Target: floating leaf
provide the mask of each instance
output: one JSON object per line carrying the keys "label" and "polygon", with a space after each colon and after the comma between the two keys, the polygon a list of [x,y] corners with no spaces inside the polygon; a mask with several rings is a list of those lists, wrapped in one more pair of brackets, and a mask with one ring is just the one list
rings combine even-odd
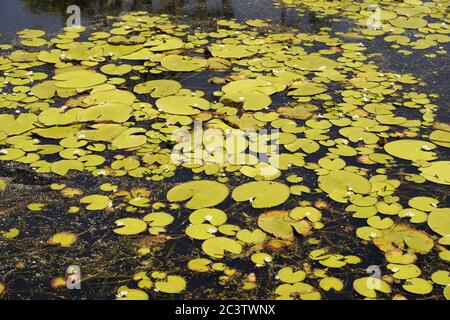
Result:
{"label": "floating leaf", "polygon": [[297,221],[290,218],[287,211],[270,211],[260,215],[258,218],[258,226],[263,230],[268,233],[272,234],[276,237],[288,240],[292,240],[294,236],[293,228],[300,234],[305,236],[309,234],[311,230],[311,224],[304,220]]}
{"label": "floating leaf", "polygon": [[150,97],[157,98],[174,95],[181,89],[181,85],[179,82],[172,80],[155,80],[151,81],[140,83],[134,87],[134,92],[141,94],[150,94]]}
{"label": "floating leaf", "polygon": [[155,284],[157,290],[162,292],[171,294],[178,293],[182,291],[186,288],[186,282],[182,277],[178,276],[169,275],[165,281],[157,281]]}
{"label": "floating leaf", "polygon": [[142,219],[146,222],[152,227],[162,227],[170,224],[173,222],[174,218],[173,216],[167,213],[163,212],[156,212],[148,214]]}
{"label": "floating leaf", "polygon": [[179,202],[191,199],[186,203],[186,207],[190,209],[198,209],[215,206],[227,198],[229,191],[226,185],[214,181],[204,180],[200,180],[198,181],[193,181],[181,184],[171,189],[167,194],[167,199],[172,202]]}
{"label": "floating leaf", "polygon": [[52,78],[57,81],[53,84],[57,87],[62,88],[86,88],[95,86],[106,82],[107,77],[99,73],[93,71],[85,70],[79,71],[74,71],[64,72],[56,75]]}
{"label": "floating leaf", "polygon": [[141,290],[137,289],[131,289],[125,286],[120,286],[117,290],[116,300],[149,300],[149,297],[147,293]]}
{"label": "floating leaf", "polygon": [[242,251],[242,246],[236,241],[232,239],[224,237],[214,237],[203,241],[202,248],[205,253],[214,258],[223,258],[224,254],[227,252],[234,254],[240,254]]}
{"label": "floating leaf", "polygon": [[432,283],[431,282],[421,278],[412,278],[414,279],[410,279],[406,280],[402,287],[407,291],[416,294],[425,295],[430,293],[433,289]]}
{"label": "floating leaf", "polygon": [[197,272],[207,272],[211,270],[210,264],[211,266],[211,260],[203,258],[197,258],[199,259],[194,259],[189,261],[187,265],[188,269]]}
{"label": "floating leaf", "polygon": [[278,279],[286,283],[293,283],[300,282],[304,280],[306,276],[305,272],[301,270],[294,272],[292,267],[285,267],[281,269],[280,269],[277,274]]}
{"label": "floating leaf", "polygon": [[205,240],[216,236],[213,234],[215,233],[219,230],[217,228],[209,224],[193,224],[189,226],[186,229],[185,233],[190,237],[194,239],[201,240]]}
{"label": "floating leaf", "polygon": [[213,208],[202,208],[204,209],[199,209],[193,212],[189,217],[189,221],[194,224],[200,224],[204,222],[207,222],[215,226],[223,225],[227,220],[227,216],[226,213],[219,209]]}
{"label": "floating leaf", "polygon": [[363,296],[370,298],[377,298],[377,291],[384,293],[390,293],[391,289],[388,283],[382,279],[378,279],[374,277],[373,278],[369,277],[365,277],[357,279],[353,282],[353,286],[354,290]]}
{"label": "floating leaf", "polygon": [[434,208],[428,216],[428,218],[427,222],[429,227],[434,231],[442,236],[448,236],[450,233],[450,208],[446,208],[438,209]]}
{"label": "floating leaf", "polygon": [[413,229],[407,225],[395,225],[389,229],[382,230],[382,235],[378,235],[372,239],[374,244],[380,249],[385,252],[398,248],[402,249],[407,247],[415,252],[419,253],[424,254],[428,253],[434,246],[434,242],[425,232]]}
{"label": "floating leaf", "polygon": [[89,205],[85,208],[88,210],[96,211],[98,210],[102,210],[108,207],[112,204],[111,200],[108,196],[98,195],[89,195],[91,196],[87,196],[80,199],[80,203],[87,204]]}
{"label": "floating leaf", "polygon": [[447,185],[450,185],[450,161],[436,161],[431,163],[429,166],[418,169],[421,171],[421,175],[426,179],[435,183]]}
{"label": "floating leaf", "polygon": [[319,176],[318,180],[319,186],[323,191],[327,192],[330,197],[334,200],[339,202],[346,203],[348,200],[349,196],[355,194],[353,193],[366,194],[371,191],[371,183],[367,179],[362,176],[352,172],[341,170],[333,171],[326,175]]}
{"label": "floating leaf", "polygon": [[133,218],[122,218],[124,219],[119,219],[115,221],[115,224],[119,227],[115,229],[114,228],[114,232],[121,235],[133,235],[138,234],[146,230],[147,228],[147,223],[139,219]]}
{"label": "floating leaf", "polygon": [[210,107],[210,103],[206,100],[202,98],[195,97],[177,96],[168,96],[160,98],[156,101],[156,105],[160,111],[163,111],[171,114],[182,115],[195,115],[200,113],[200,110],[208,110]]}
{"label": "floating leaf", "polygon": [[390,154],[396,157],[403,159],[415,161],[422,160],[430,161],[436,159],[436,154],[430,150],[436,149],[436,145],[432,143],[419,140],[407,140],[397,140],[389,143],[384,146],[385,151]]}
{"label": "floating leaf", "polygon": [[247,230],[240,230],[236,235],[237,238],[242,241],[249,244],[254,244],[259,243],[264,241],[266,237],[266,234],[259,229],[257,229],[253,231]]}
{"label": "floating leaf", "polygon": [[181,72],[185,72],[194,71],[204,67],[207,65],[207,60],[199,58],[186,56],[174,55],[168,55],[161,60],[161,65],[165,68],[171,71]]}
{"label": "floating leaf", "polygon": [[340,291],[342,290],[344,286],[343,282],[339,279],[334,277],[326,277],[322,279],[321,279],[319,283],[320,287],[324,290],[326,291],[330,291],[332,289],[335,291]]}
{"label": "floating leaf", "polygon": [[61,232],[52,236],[48,241],[49,244],[54,245],[59,245],[62,247],[71,247],[77,240],[77,235],[71,232]]}
{"label": "floating leaf", "polygon": [[265,208],[274,207],[279,205],[283,203],[289,198],[290,192],[289,187],[283,184],[278,182],[268,181],[258,181],[246,183],[235,188],[232,193],[233,200],[240,202],[245,201],[250,201],[251,205],[255,208]]}

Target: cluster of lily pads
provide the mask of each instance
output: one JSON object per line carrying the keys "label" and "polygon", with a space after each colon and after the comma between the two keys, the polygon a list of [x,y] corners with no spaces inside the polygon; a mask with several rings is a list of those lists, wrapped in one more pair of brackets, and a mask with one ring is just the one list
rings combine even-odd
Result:
{"label": "cluster of lily pads", "polygon": [[441,0],[426,1],[418,0],[405,0],[400,2],[395,0],[379,1],[368,0],[359,2],[344,0],[333,1],[319,0],[280,0],[275,3],[279,6],[287,6],[298,11],[300,15],[304,14],[306,8],[321,17],[329,17],[337,21],[342,20],[342,16],[353,21],[356,25],[352,34],[347,35],[355,38],[372,40],[381,37],[401,54],[410,55],[416,50],[424,50],[430,48],[436,51],[425,53],[424,57],[434,58],[438,55],[445,55],[448,51],[441,46],[450,41],[449,35],[450,30],[449,25],[448,2]]}
{"label": "cluster of lily pads", "polygon": [[[395,194],[401,185],[426,183],[445,186],[450,184],[450,162],[440,157],[450,145],[449,125],[436,122],[436,94],[417,91],[415,76],[381,70],[366,55],[367,48],[359,42],[329,35],[325,27],[318,34],[275,32],[266,20],[219,20],[213,30],[191,30],[188,25],[172,22],[166,15],[150,16],[143,11],[124,15],[107,30],[91,32],[83,27],[72,27],[48,40],[40,29],[19,31],[21,49],[4,47],[0,59],[0,145],[0,160],[24,164],[38,174],[74,177],[85,174],[100,178],[125,176],[140,182],[161,181],[169,187],[165,198],[155,198],[150,188],[129,189],[110,183],[101,184],[99,192],[85,195],[76,185],[52,184],[52,189],[77,202],[67,207],[67,213],[80,214],[93,211],[124,212],[110,229],[120,237],[166,234],[190,239],[196,255],[185,266],[195,273],[220,272],[219,283],[231,283],[238,275],[241,289],[251,291],[259,286],[255,275],[228,265],[229,259],[248,259],[257,268],[269,267],[281,258],[280,252],[298,242],[304,242],[315,248],[302,258],[309,262],[303,266],[284,266],[271,275],[279,282],[272,295],[280,299],[321,299],[329,290],[342,291],[348,285],[333,270],[356,266],[363,275],[367,266],[361,257],[327,248],[320,240],[320,233],[325,227],[324,218],[338,214],[351,216],[364,225],[355,229],[361,246],[375,245],[385,256],[387,266],[380,286],[371,288],[368,276],[351,279],[357,297],[405,299],[404,294],[427,295],[439,286],[439,295],[450,296],[449,270],[436,270],[424,276],[417,256],[432,253],[442,261],[450,261],[450,209],[433,197],[417,196],[406,199]],[[151,290],[171,295],[183,292],[189,284],[187,277],[154,270],[138,270],[129,285],[117,288],[117,299],[149,299]],[[447,42],[446,28],[431,23],[423,24],[422,13],[437,15],[436,6],[418,6],[413,12],[400,6],[384,13],[396,34],[402,33],[402,27],[413,25],[430,34],[412,45],[416,48],[431,42]],[[62,231],[48,239],[48,244],[66,248],[77,245],[77,233]],[[194,122],[201,122],[206,132],[221,139],[202,139],[201,157],[196,159]],[[14,228],[0,232],[1,237],[12,241],[24,231]],[[241,211],[251,212],[248,223],[227,222]],[[174,161],[172,154],[174,145],[183,149],[183,159],[194,159],[199,161]],[[205,83],[202,91],[189,86],[189,78],[199,76]],[[227,129],[236,132],[233,151],[226,149]],[[151,254],[151,248],[143,246],[135,252],[144,259]],[[300,1],[310,7],[323,9],[322,1]],[[41,211],[45,203],[29,203],[28,211]],[[171,231],[174,222],[184,225],[182,235]],[[249,155],[248,150],[266,154],[268,161]],[[277,135],[262,134],[260,129],[278,129]],[[349,12],[359,15],[364,8],[354,5]],[[183,180],[184,172],[193,172],[192,181]],[[63,286],[62,278],[56,278],[54,288]],[[273,140],[280,148],[275,154],[271,148]],[[8,186],[0,179],[0,191]],[[405,165],[410,171],[398,175]],[[188,133],[177,140],[177,132]],[[374,31],[366,35],[374,36],[383,31]],[[325,13],[337,13],[327,7]],[[308,201],[309,197],[326,200]]]}

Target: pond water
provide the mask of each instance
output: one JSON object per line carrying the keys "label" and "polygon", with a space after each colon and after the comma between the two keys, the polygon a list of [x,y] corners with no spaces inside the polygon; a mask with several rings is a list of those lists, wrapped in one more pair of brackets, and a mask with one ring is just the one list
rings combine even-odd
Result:
{"label": "pond water", "polygon": [[[183,1],[75,1],[3,0],[0,5],[0,143],[0,299],[449,299],[450,221],[449,196],[450,173],[449,84],[449,16],[446,1],[325,1],[321,0]],[[80,7],[82,28],[66,28],[70,4]],[[373,16],[383,27],[374,29],[365,24]],[[180,159],[172,157],[177,147],[185,152]]]}

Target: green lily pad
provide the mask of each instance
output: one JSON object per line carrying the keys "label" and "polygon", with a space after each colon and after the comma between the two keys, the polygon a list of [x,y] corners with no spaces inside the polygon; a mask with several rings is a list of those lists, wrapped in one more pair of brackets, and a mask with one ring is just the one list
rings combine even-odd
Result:
{"label": "green lily pad", "polygon": [[319,186],[323,191],[327,192],[330,197],[331,198],[336,201],[344,203],[348,202],[348,198],[355,193],[362,194],[366,194],[370,192],[372,187],[370,181],[364,177],[355,173],[347,171],[341,170],[331,171],[328,175],[319,176],[318,180]]}
{"label": "green lily pad", "polygon": [[127,64],[117,65],[112,64],[108,64],[103,66],[99,69],[104,73],[110,75],[123,75],[131,71],[132,70],[132,66]]}
{"label": "green lily pad", "polygon": [[326,277],[322,279],[321,279],[319,283],[320,287],[324,290],[328,292],[329,291],[332,289],[335,291],[340,291],[343,289],[344,285],[344,284],[340,279],[333,277]]}
{"label": "green lily pad", "polygon": [[427,21],[424,19],[417,17],[405,17],[401,16],[394,19],[388,21],[392,24],[392,25],[399,28],[410,29],[417,29],[425,27],[427,25]]}
{"label": "green lily pad", "polygon": [[156,105],[159,110],[167,113],[179,115],[195,115],[200,113],[200,110],[208,110],[210,107],[210,103],[205,99],[197,97],[175,96],[168,96],[160,98],[156,101]]}
{"label": "green lily pad", "polygon": [[87,204],[88,204],[86,208],[88,210],[96,211],[105,209],[111,205],[112,205],[111,199],[107,196],[99,195],[89,195],[91,196],[87,196],[80,199],[80,203]]}
{"label": "green lily pad", "polygon": [[408,279],[415,278],[421,275],[422,272],[421,272],[420,268],[413,264],[401,265],[403,264],[395,264],[391,263],[387,265],[387,269],[392,270],[390,271],[394,272],[393,277],[397,279]]}
{"label": "green lily pad", "polygon": [[188,226],[185,231],[186,235],[194,239],[201,240],[205,240],[216,236],[213,234],[215,233],[219,230],[217,228],[209,224],[193,224],[189,226]]}
{"label": "green lily pad", "polygon": [[429,136],[430,141],[438,145],[448,148],[450,148],[450,133],[449,131],[439,130],[434,130]]}
{"label": "green lily pad", "polygon": [[233,190],[232,195],[233,199],[238,202],[249,201],[254,208],[268,208],[272,207],[277,206],[283,203],[289,198],[290,192],[289,187],[283,184],[278,182],[268,181],[256,181],[252,182],[246,183],[237,187]]}
{"label": "green lily pad", "polygon": [[289,240],[292,240],[294,237],[294,228],[296,232],[305,236],[309,234],[311,230],[311,224],[304,220],[294,220],[289,217],[289,213],[286,211],[270,211],[260,215],[258,218],[258,226],[264,231],[273,235],[278,238]]}
{"label": "green lily pad", "polygon": [[215,206],[227,198],[229,191],[226,185],[214,181],[204,180],[200,180],[198,181],[193,181],[181,184],[171,189],[167,194],[167,199],[171,202],[179,202],[191,199],[186,203],[186,207],[190,209],[198,209]]}
{"label": "green lily pad", "polygon": [[146,129],[140,128],[131,128],[116,136],[112,141],[112,146],[113,146],[118,149],[130,149],[141,146],[142,145],[146,143],[147,139],[147,137],[143,135],[139,135],[138,133],[144,133]]}
{"label": "green lily pad", "polygon": [[174,95],[181,89],[181,85],[179,82],[172,80],[153,80],[141,83],[140,83],[134,87],[134,92],[138,94],[150,94],[150,97],[157,98]]}
{"label": "green lily pad", "polygon": [[414,279],[410,279],[406,280],[404,284],[402,285],[403,289],[411,293],[422,295],[424,295],[428,294],[433,290],[433,286],[431,282],[421,278],[412,278]]}
{"label": "green lily pad", "polygon": [[115,224],[119,227],[115,229],[114,228],[114,232],[121,235],[133,235],[138,234],[146,230],[147,228],[147,223],[139,219],[133,218],[122,218],[124,219],[119,219],[115,221]]}
{"label": "green lily pad", "polygon": [[79,171],[83,171],[84,169],[84,165],[81,161],[77,160],[61,160],[56,162],[52,163],[51,167],[51,171],[59,175],[64,176],[71,170]]}
{"label": "green lily pad", "polygon": [[224,44],[214,44],[210,47],[210,51],[211,53],[214,57],[225,58],[233,58],[238,59],[242,58],[249,57],[256,54],[256,52],[248,50],[250,48],[247,46],[242,45]]}
{"label": "green lily pad", "polygon": [[207,60],[199,58],[186,56],[176,55],[168,55],[161,60],[161,65],[165,68],[171,71],[182,72],[188,72],[197,70],[202,68],[207,65]]}
{"label": "green lily pad", "polygon": [[327,89],[326,87],[322,85],[310,82],[302,81],[304,82],[297,82],[291,85],[290,88],[294,88],[295,90],[290,91],[287,96],[310,96],[319,94],[324,92],[328,90]]}
{"label": "green lily pad", "polygon": [[434,283],[441,285],[446,286],[450,285],[450,272],[448,271],[442,270],[438,270],[432,274],[431,279],[432,279]]}
{"label": "green lily pad", "polygon": [[249,244],[254,244],[262,242],[266,239],[266,234],[259,229],[252,231],[245,229],[244,230],[240,230],[236,235],[237,239]]}
{"label": "green lily pad", "polygon": [[186,287],[186,282],[183,277],[177,276],[169,275],[165,281],[159,281],[155,282],[155,287],[156,287],[158,291],[165,293],[172,294],[182,292]]}
{"label": "green lily pad", "polygon": [[59,88],[87,88],[95,86],[106,82],[107,77],[99,73],[93,71],[85,70],[79,71],[71,71],[58,74],[53,77],[54,81],[55,79],[54,85]]}
{"label": "green lily pad", "polygon": [[450,161],[434,161],[430,165],[426,167],[420,168],[421,174],[425,179],[439,184],[450,185]]}
{"label": "green lily pad", "polygon": [[143,217],[143,221],[147,222],[148,223],[150,227],[163,227],[168,225],[172,223],[174,219],[175,218],[171,215],[167,213],[163,212],[156,212],[148,214],[147,215]]}
{"label": "green lily pad", "polygon": [[247,110],[256,111],[261,110],[269,106],[272,102],[271,98],[266,94],[262,92],[256,91],[249,92],[247,91],[234,91],[223,95],[220,101],[226,105],[235,104],[242,104],[242,109]]}
{"label": "green lily pad", "polygon": [[290,300],[294,299],[307,300],[320,300],[321,298],[320,292],[319,292],[312,286],[308,284],[302,282],[298,282],[293,284],[282,284],[276,288],[275,293],[280,296],[276,299],[285,299]]}
{"label": "green lily pad", "polygon": [[432,211],[436,208],[439,202],[439,201],[434,198],[430,197],[412,197],[408,202],[409,205],[413,208],[427,212]]}
{"label": "green lily pad", "polygon": [[328,69],[333,69],[337,67],[338,63],[333,60],[319,55],[315,55],[311,54],[312,55],[303,56],[298,59],[288,60],[285,64],[291,67],[308,71],[320,71]]}
{"label": "green lily pad", "polygon": [[368,298],[373,298],[373,299],[377,297],[377,291],[384,293],[390,293],[391,289],[388,283],[384,280],[375,278],[367,277],[356,279],[353,283],[353,287],[359,294]]}
{"label": "green lily pad", "polygon": [[373,243],[381,250],[385,252],[399,248],[402,249],[407,247],[414,252],[425,254],[429,252],[434,246],[434,242],[426,233],[422,231],[416,230],[407,225],[394,225],[392,228],[386,229],[382,231],[382,235],[372,238]]}
{"label": "green lily pad", "polygon": [[141,290],[137,289],[131,289],[125,286],[120,286],[117,290],[116,300],[149,300],[149,297],[147,293]]}
{"label": "green lily pad", "polygon": [[428,218],[427,223],[430,228],[437,233],[442,236],[448,236],[450,233],[450,208],[443,208],[441,209],[434,209],[428,216]]}
{"label": "green lily pad", "polygon": [[266,265],[266,264],[271,262],[273,258],[272,256],[266,253],[262,252],[260,252],[253,254],[251,257],[251,261],[255,263],[257,267],[260,267]]}
{"label": "green lily pad", "polygon": [[385,151],[390,154],[394,156],[402,159],[416,161],[423,160],[428,161],[436,159],[436,153],[431,151],[437,147],[434,144],[429,142],[418,140],[398,140],[391,142],[387,143],[384,147]]}
{"label": "green lily pad", "polygon": [[287,283],[293,283],[300,282],[304,280],[306,276],[305,272],[301,270],[294,272],[292,267],[285,267],[281,269],[280,269],[277,274],[277,278],[281,281]]}
{"label": "green lily pad", "polygon": [[51,245],[59,245],[62,247],[71,247],[77,240],[77,235],[71,232],[61,232],[52,236],[47,242]]}
{"label": "green lily pad", "polygon": [[240,254],[242,251],[242,246],[235,240],[229,238],[223,237],[214,237],[203,241],[202,248],[205,253],[214,258],[223,258],[226,252],[234,254]]}
{"label": "green lily pad", "polygon": [[199,209],[193,212],[189,217],[189,221],[194,224],[200,224],[205,222],[209,223],[214,226],[219,226],[224,224],[227,220],[227,216],[225,212],[219,209],[213,208],[202,208],[204,209]]}
{"label": "green lily pad", "polygon": [[188,269],[197,272],[207,272],[211,270],[211,268],[210,266],[212,262],[211,260],[203,258],[196,258],[198,259],[193,259],[189,261],[187,265]]}

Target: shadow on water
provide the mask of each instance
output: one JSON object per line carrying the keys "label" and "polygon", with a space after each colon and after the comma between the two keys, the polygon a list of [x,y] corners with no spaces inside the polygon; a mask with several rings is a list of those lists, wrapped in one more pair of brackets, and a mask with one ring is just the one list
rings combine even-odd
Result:
{"label": "shadow on water", "polygon": [[[15,289],[10,294],[20,298],[111,298],[119,285],[126,284],[136,266],[146,269],[151,267],[155,270],[178,270],[184,267],[189,260],[195,257],[190,239],[173,239],[157,245],[152,253],[153,258],[144,265],[135,254],[138,240],[118,240],[109,227],[120,217],[120,213],[101,216],[77,215],[71,218],[74,222],[70,226],[83,226],[84,230],[79,240],[79,245],[66,253],[63,258],[52,247],[30,246],[30,239],[22,239],[17,248],[12,248],[0,243],[0,250],[5,260],[9,257],[26,261],[30,269],[49,274],[34,274],[24,271],[19,275],[9,276],[2,280],[11,279],[10,287]],[[182,17],[193,26],[207,25],[211,19],[234,18],[241,20],[260,18],[271,19],[273,23],[288,28],[294,28],[299,32],[319,33],[321,28],[328,27],[334,31],[345,30],[352,26],[348,21],[321,18],[309,11],[302,15],[285,7],[273,8],[273,0],[70,0],[2,0],[0,4],[1,14],[0,24],[1,42],[7,43],[14,39],[16,31],[26,28],[44,29],[48,33],[58,33],[65,25],[68,15],[66,11],[68,6],[77,5],[81,8],[82,25],[90,25],[104,22],[107,16],[117,16],[125,12],[144,10],[154,14],[164,13]],[[11,168],[0,168],[0,176],[15,176],[16,189],[12,188],[4,206],[14,206],[14,195],[26,193],[21,203],[41,202],[50,204],[46,211],[31,218],[30,236],[57,233],[57,226],[67,226],[66,216],[59,214],[65,210],[60,197],[44,187],[51,182],[71,184],[70,180],[61,179],[57,181],[43,175],[35,176],[33,172]],[[449,67],[441,57],[424,63],[420,54],[405,58],[379,40],[370,42],[368,49],[372,52],[384,52],[374,60],[384,69],[405,73],[411,72],[426,79],[428,89],[440,94],[440,113],[445,121],[448,116],[448,97],[445,85]],[[378,251],[354,244],[353,233],[343,232],[344,228],[356,227],[351,220],[342,215],[336,219],[330,214],[324,217],[330,237],[329,245],[338,247],[341,252],[353,253],[375,264],[381,264],[383,257]],[[48,285],[52,276],[60,275],[73,260],[84,267],[83,273],[94,275],[82,292],[72,292],[62,296],[55,293],[39,289]],[[208,287],[207,275],[191,276],[187,298],[196,298],[194,291],[203,292],[203,296],[214,296],[220,298],[247,298],[246,293],[233,291],[227,296],[220,286]],[[129,189],[136,186],[132,178],[105,179],[99,180],[84,176],[78,178],[77,183],[89,190],[97,190],[102,183],[116,183]],[[202,88],[211,74],[206,72],[192,78],[190,74],[177,78],[185,87],[193,90]],[[301,252],[293,250],[281,258],[288,264],[293,264],[295,259],[303,259],[299,252],[303,253],[313,250],[307,243],[301,243]],[[146,183],[146,187],[155,191],[155,198],[163,198],[171,186]],[[272,269],[262,269],[257,272],[257,277],[269,281],[276,271]],[[273,283],[264,283],[263,289],[255,296],[264,298],[273,287]],[[425,195],[431,184],[425,184],[419,189],[401,191]],[[19,216],[11,216],[11,226],[23,226]],[[188,174],[184,170],[172,183],[178,183],[180,178],[186,179]],[[18,248],[26,248],[26,257],[16,256]],[[244,208],[250,216],[256,216],[262,212]],[[312,185],[314,185],[307,172],[298,171]],[[175,231],[182,234],[186,225],[180,223]],[[207,98],[212,98],[209,94],[219,87],[208,86]],[[172,250],[184,259],[171,259]],[[231,211],[231,203],[224,203],[222,209]],[[245,260],[233,262],[248,269]],[[344,280],[348,282],[361,275],[353,274]],[[240,221],[241,215],[230,216],[230,220]],[[276,104],[286,103],[280,98],[274,97]],[[347,292],[344,297],[352,299],[353,293]],[[330,238],[339,234],[339,241]],[[242,182],[234,181],[234,187]],[[342,212],[344,208],[338,207],[337,211]],[[184,217],[189,212],[181,212]],[[293,202],[286,206],[295,206]],[[11,261],[7,267],[12,268]]]}
{"label": "shadow on water", "polygon": [[317,31],[327,19],[319,19],[312,14],[302,17],[285,7],[273,8],[273,0],[249,0],[245,1],[235,0],[62,0],[58,1],[46,0],[3,0],[1,4],[3,14],[0,23],[0,29],[5,37],[12,35],[17,31],[17,26],[24,28],[40,28],[50,31],[57,31],[63,27],[68,16],[66,12],[68,6],[75,5],[80,6],[82,17],[82,24],[87,25],[98,21],[107,16],[116,16],[124,12],[143,10],[156,14],[165,13],[173,15],[187,16],[191,22],[205,22],[212,18],[229,18],[244,19],[265,18],[284,26],[295,27],[302,25],[314,26]]}

